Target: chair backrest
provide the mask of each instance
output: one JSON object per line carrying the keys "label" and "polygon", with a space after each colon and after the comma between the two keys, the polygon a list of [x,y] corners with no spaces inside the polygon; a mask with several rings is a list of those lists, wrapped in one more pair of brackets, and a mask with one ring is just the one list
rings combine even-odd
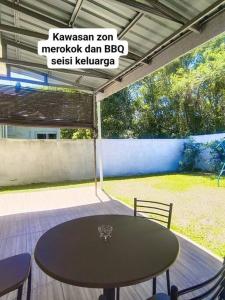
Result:
{"label": "chair backrest", "polygon": [[134,198],[134,216],[137,216],[139,212],[140,213],[146,214],[146,218],[162,223],[168,227],[166,228],[170,228],[171,224],[172,213],[173,203],[167,204],[159,202],[144,200],[140,200],[136,198]]}
{"label": "chair backrest", "polygon": [[218,273],[214,276],[208,280],[203,282],[200,284],[193,286],[189,288],[178,291],[177,287],[176,286],[172,286],[171,291],[171,300],[175,300],[179,299],[180,296],[195,292],[197,296],[192,296],[189,298],[184,297],[186,298],[184,299],[195,300],[201,300],[206,298],[206,297],[211,300],[217,299],[221,300],[225,300],[225,259],[222,267]]}

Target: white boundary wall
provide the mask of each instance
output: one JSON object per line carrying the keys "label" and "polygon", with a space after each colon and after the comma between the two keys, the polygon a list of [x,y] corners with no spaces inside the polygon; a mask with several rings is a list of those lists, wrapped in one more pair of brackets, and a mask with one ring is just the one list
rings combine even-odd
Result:
{"label": "white boundary wall", "polygon": [[152,173],[169,172],[178,170],[179,166],[179,161],[181,160],[182,156],[184,141],[183,139],[102,139],[102,150],[103,172],[104,176],[121,176]]}
{"label": "white boundary wall", "polygon": [[211,134],[203,135],[191,136],[191,137],[195,142],[202,143],[208,143],[225,138],[225,133],[220,133],[216,134]]}
{"label": "white boundary wall", "polygon": [[[92,179],[94,175],[93,144],[93,140],[78,140],[74,141],[68,140],[32,140],[0,139],[0,186],[11,185],[25,184],[41,182],[54,182],[76,180]],[[179,167],[179,162],[182,158],[182,155],[185,139],[102,139],[103,172],[104,176],[121,176],[178,171]],[[207,142],[225,137],[225,134],[198,136],[193,137],[195,141],[202,142]],[[99,143],[97,148],[99,151]]]}
{"label": "white boundary wall", "polygon": [[57,140],[26,140],[2,139],[0,142],[0,157],[1,161],[0,166],[0,186],[34,183],[39,182],[52,182],[72,180],[80,180],[92,178],[94,177],[93,160],[93,140],[80,140],[76,141],[64,140],[65,141]]}
{"label": "white boundary wall", "polygon": [[[203,171],[212,172],[213,170],[210,158],[212,158],[212,153],[211,155],[210,150],[209,148],[207,149],[203,149],[201,152],[197,157],[195,163],[195,167]],[[213,142],[217,140],[221,140],[225,138],[225,133],[221,133],[219,134],[201,135],[197,136],[193,136],[191,137],[195,142],[204,144]]]}

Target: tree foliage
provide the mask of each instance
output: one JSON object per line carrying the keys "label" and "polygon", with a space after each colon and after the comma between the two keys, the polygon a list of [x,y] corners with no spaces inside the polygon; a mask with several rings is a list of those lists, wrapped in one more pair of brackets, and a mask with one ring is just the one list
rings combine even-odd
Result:
{"label": "tree foliage", "polygon": [[[225,131],[225,35],[222,35],[178,59],[156,72],[146,77],[142,80],[119,92],[102,101],[102,135],[106,138],[127,138],[132,137],[137,138],[160,137],[184,137],[195,134],[205,134]],[[81,135],[70,135],[74,138]]]}
{"label": "tree foliage", "polygon": [[61,129],[61,138],[64,139],[91,139],[93,137],[93,133],[92,130],[88,129]]}
{"label": "tree foliage", "polygon": [[132,123],[134,112],[134,107],[133,102],[131,97],[131,93],[129,88],[127,88],[122,90],[122,91],[111,96],[109,98],[102,102],[101,106],[102,122],[102,133],[103,137],[108,138],[125,138],[130,137],[133,133],[133,128]]}
{"label": "tree foliage", "polygon": [[225,153],[224,149],[225,143],[224,139],[218,141],[214,141],[206,143],[202,143],[196,142],[190,138],[184,143],[184,150],[182,159],[180,162],[180,169],[183,171],[192,171],[196,170],[198,171],[202,170],[210,172],[220,172],[223,165],[225,161]]}

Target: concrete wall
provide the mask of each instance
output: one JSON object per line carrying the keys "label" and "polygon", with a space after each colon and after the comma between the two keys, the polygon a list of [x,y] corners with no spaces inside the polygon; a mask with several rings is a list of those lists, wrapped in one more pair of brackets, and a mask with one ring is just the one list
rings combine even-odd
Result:
{"label": "concrete wall", "polygon": [[[94,173],[93,164],[93,141],[89,140],[78,140],[74,141],[68,140],[26,140],[2,139],[0,142],[0,155],[1,159],[0,172],[0,186],[23,184],[38,182],[51,182],[71,180],[80,180],[92,178]],[[173,139],[169,140],[131,140],[112,140],[102,140],[102,149],[104,165],[104,176],[117,176],[176,171],[178,168],[183,149],[183,140],[179,140]]]}
{"label": "concrete wall", "polygon": [[179,162],[182,156],[184,140],[180,139],[106,139],[102,141],[102,146],[103,168],[105,176],[124,176],[129,175],[153,173],[166,172],[170,172],[178,170],[179,166]]}
{"label": "concrete wall", "polygon": [[25,184],[37,182],[53,182],[71,180],[77,180],[93,178],[93,141],[89,140],[68,141],[46,140],[26,140],[2,139],[0,142],[0,157],[1,161],[0,166],[0,186],[9,185]]}
{"label": "concrete wall", "polygon": [[[61,181],[90,179],[94,177],[93,144],[93,140],[32,140],[0,139],[0,156],[1,160],[0,167],[0,186],[9,185],[25,184],[39,182],[54,182]],[[179,168],[179,162],[182,158],[183,150],[185,139],[102,139],[102,146],[98,145],[98,151],[102,150],[104,176],[122,176],[177,171]],[[203,142],[224,138],[225,134],[218,135],[198,136],[193,137],[196,141]]]}
{"label": "concrete wall", "polygon": [[[212,155],[210,149],[208,148],[204,149],[204,147],[202,147],[202,151],[200,153],[196,158],[195,163],[195,167],[200,170],[208,172],[212,172],[215,171],[211,162]],[[208,143],[215,141],[219,141],[225,138],[225,133],[222,133],[218,134],[212,134],[204,135],[192,136],[193,140],[196,142],[205,144]]]}
{"label": "concrete wall", "polygon": [[[102,139],[102,146],[103,168],[104,176],[124,176],[131,175],[179,171],[179,162],[182,158],[184,146],[186,139]],[[216,140],[220,140],[225,137],[225,133],[219,134],[204,135],[192,136],[195,142],[204,143],[211,142]],[[203,170],[211,171],[209,161],[209,154],[206,150],[201,156],[196,164],[197,167]]]}
{"label": "concrete wall", "polygon": [[225,133],[221,133],[217,134],[213,134],[201,135],[191,136],[195,142],[204,143],[212,142],[217,140],[221,140],[221,139],[225,138]]}

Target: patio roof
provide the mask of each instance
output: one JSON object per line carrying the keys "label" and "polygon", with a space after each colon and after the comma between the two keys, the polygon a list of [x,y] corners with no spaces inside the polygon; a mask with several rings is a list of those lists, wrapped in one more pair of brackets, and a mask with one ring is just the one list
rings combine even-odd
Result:
{"label": "patio roof", "polygon": [[[2,36],[3,55],[0,61],[7,64],[8,76],[12,73],[27,75],[35,80],[42,80],[45,85],[64,85],[72,86],[77,89],[96,94],[97,100],[101,100],[137,80],[154,71],[190,50],[224,31],[225,25],[225,0],[182,1],[178,0],[169,1],[163,0],[159,1],[155,0],[134,1],[124,0],[108,0],[104,1],[96,0],[44,0],[40,1],[20,0],[14,2],[7,0],[0,0],[0,29]],[[85,70],[81,69],[71,70],[66,69],[54,71],[47,68],[45,59],[37,54],[37,40],[46,39],[48,34],[48,30],[53,27],[102,28],[115,28],[118,32],[118,37],[129,41],[129,52],[127,56],[120,58],[120,65],[118,69],[92,70]]]}

